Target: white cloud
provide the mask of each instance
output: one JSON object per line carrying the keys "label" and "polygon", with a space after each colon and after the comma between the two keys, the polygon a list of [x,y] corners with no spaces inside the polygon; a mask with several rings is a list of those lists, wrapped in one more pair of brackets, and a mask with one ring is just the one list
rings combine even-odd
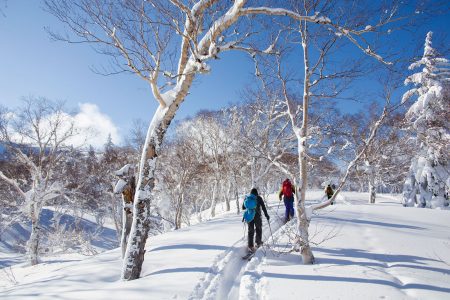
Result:
{"label": "white cloud", "polygon": [[71,142],[75,145],[79,146],[84,145],[91,145],[97,148],[101,148],[106,143],[109,133],[111,136],[113,143],[118,144],[121,142],[121,138],[118,129],[109,116],[101,112],[99,108],[96,104],[88,103],[80,103],[79,105],[80,111],[72,117],[76,128],[80,131],[81,134],[73,138]]}
{"label": "white cloud", "polygon": [[[79,106],[79,112],[73,115],[62,112],[58,114],[45,115],[40,121],[39,128],[39,136],[43,141],[53,135],[53,130],[57,127],[57,135],[59,139],[68,134],[72,135],[70,127],[73,123],[76,134],[64,142],[65,145],[70,144],[76,147],[92,145],[96,148],[102,148],[107,141],[108,136],[110,133],[113,143],[118,144],[122,141],[117,128],[109,116],[101,112],[97,105],[90,103],[81,103]],[[9,130],[11,138],[14,142],[21,143],[27,143],[34,144],[37,138],[35,130],[31,128],[22,127],[19,133],[10,123]],[[13,122],[19,116],[11,112],[3,116],[7,120]],[[59,125],[55,125],[60,122]]]}

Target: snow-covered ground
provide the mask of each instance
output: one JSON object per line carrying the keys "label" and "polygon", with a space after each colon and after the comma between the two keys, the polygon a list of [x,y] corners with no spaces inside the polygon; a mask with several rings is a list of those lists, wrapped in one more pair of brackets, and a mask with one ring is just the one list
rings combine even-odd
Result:
{"label": "snow-covered ground", "polygon": [[[102,226],[99,226],[95,217],[85,213],[82,218],[76,218],[66,212],[66,214],[62,214],[59,219],[59,227],[63,228],[67,231],[62,232],[58,232],[52,229],[52,223],[54,222],[55,212],[52,207],[46,207],[42,211],[40,216],[41,228],[46,231],[48,236],[50,236],[51,242],[45,241],[44,243],[46,247],[52,247],[52,252],[75,252],[88,253],[92,254],[115,248],[119,245],[114,226],[110,220],[106,220]],[[20,223],[16,222],[0,233],[0,269],[26,261],[26,257],[20,253],[25,253],[25,245],[30,236],[31,227],[31,223]],[[59,235],[65,234],[66,243],[58,242]],[[83,239],[83,243],[79,242]]]}
{"label": "snow-covered ground", "polygon": [[[410,208],[401,207],[397,196],[379,195],[376,205],[367,205],[368,195],[359,193],[345,193],[338,200],[337,204],[324,209],[314,216],[311,227],[316,265],[302,265],[299,253],[291,251],[289,243],[293,238],[293,223],[282,226],[281,217],[283,208],[274,197],[269,199],[270,228],[264,223],[265,246],[261,248],[250,262],[240,259],[245,251],[246,238],[241,216],[233,212],[223,213],[211,220],[149,239],[141,279],[125,283],[120,280],[121,261],[119,249],[110,250],[96,256],[85,258],[68,254],[46,259],[45,263],[30,267],[23,263],[0,269],[0,299],[230,299],[450,299],[450,211]],[[316,200],[322,196],[318,191],[308,194],[309,199]],[[0,252],[0,262],[6,258]]]}

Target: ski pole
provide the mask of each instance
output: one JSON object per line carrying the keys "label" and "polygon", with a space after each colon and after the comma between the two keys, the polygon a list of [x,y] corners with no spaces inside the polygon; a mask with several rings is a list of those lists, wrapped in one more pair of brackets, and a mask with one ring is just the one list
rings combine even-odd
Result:
{"label": "ski pole", "polygon": [[270,222],[269,220],[268,224],[271,235],[273,248],[275,248],[274,241],[274,239],[270,223]]}
{"label": "ski pole", "polygon": [[279,209],[280,206],[282,201],[281,200],[280,198],[276,213],[278,219],[282,224],[283,222],[283,221],[279,215],[278,213]]}

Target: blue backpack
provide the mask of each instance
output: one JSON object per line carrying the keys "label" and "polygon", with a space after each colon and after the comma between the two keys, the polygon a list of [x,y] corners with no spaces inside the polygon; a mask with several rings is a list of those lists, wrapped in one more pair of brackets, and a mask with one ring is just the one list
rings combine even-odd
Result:
{"label": "blue backpack", "polygon": [[257,200],[257,196],[253,195],[254,194],[250,194],[246,196],[243,203],[246,209],[246,210],[244,213],[243,218],[247,223],[251,222],[254,218],[256,212]]}

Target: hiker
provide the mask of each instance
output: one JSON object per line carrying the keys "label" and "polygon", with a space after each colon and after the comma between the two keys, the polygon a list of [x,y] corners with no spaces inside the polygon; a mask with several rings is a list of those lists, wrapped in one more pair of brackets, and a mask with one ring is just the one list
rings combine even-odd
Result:
{"label": "hiker", "polygon": [[262,245],[262,228],[261,207],[263,211],[268,222],[269,222],[270,218],[267,212],[266,207],[263,200],[261,196],[259,196],[256,188],[252,188],[250,195],[247,195],[242,205],[242,209],[246,211],[243,218],[248,224],[248,250],[253,253],[256,249],[254,246],[254,236],[256,230],[256,237],[255,239],[257,248]]}
{"label": "hiker", "polygon": [[[332,186],[329,184],[328,184],[324,191],[328,199],[329,199],[333,196],[334,192]],[[332,201],[331,204],[332,206],[334,203],[334,201]]]}
{"label": "hiker", "polygon": [[285,208],[285,217],[284,222],[286,223],[291,219],[294,217],[294,201],[295,187],[288,178],[283,181],[282,186],[279,192],[279,200],[281,201],[282,197],[283,197]]}

